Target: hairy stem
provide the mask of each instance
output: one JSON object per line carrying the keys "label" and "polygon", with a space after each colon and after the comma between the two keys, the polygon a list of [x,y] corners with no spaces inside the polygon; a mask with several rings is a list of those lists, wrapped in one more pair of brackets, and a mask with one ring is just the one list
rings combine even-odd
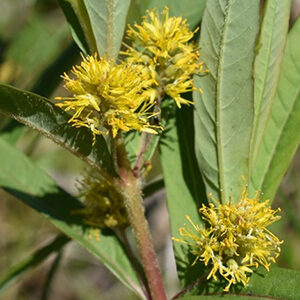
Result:
{"label": "hairy stem", "polygon": [[147,279],[152,299],[155,300],[167,300],[156,255],[154,249],[148,223],[145,217],[145,213],[142,198],[139,178],[135,177],[129,163],[125,147],[123,142],[119,137],[117,148],[119,171],[121,179],[118,183],[121,188],[124,195],[126,207],[130,222],[133,228],[141,260]]}

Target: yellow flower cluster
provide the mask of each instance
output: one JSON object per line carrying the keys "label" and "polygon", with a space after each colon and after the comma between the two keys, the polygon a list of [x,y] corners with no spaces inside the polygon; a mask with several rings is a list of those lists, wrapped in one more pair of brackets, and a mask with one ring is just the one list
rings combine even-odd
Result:
{"label": "yellow flower cluster", "polygon": [[124,200],[122,196],[115,188],[112,184],[103,181],[95,173],[89,174],[80,182],[80,197],[84,199],[85,208],[74,211],[74,214],[83,216],[85,223],[94,227],[105,228],[103,227],[114,228],[119,227],[123,228],[128,226],[129,222],[124,204]]}
{"label": "yellow flower cluster", "polygon": [[69,121],[76,127],[88,127],[92,132],[94,136],[111,132],[114,138],[120,130],[127,131],[131,130],[144,131],[149,133],[156,134],[158,127],[150,124],[148,119],[153,116],[151,108],[153,106],[156,95],[156,90],[152,88],[155,83],[151,76],[148,68],[141,65],[124,64],[114,65],[113,61],[105,58],[99,58],[95,55],[84,58],[80,66],[74,66],[72,72],[76,76],[73,80],[66,74],[64,74],[65,87],[73,94],[73,97],[67,98],[58,97],[57,100],[64,100],[58,106],[72,112],[72,116]]}
{"label": "yellow flower cluster", "polygon": [[198,63],[199,53],[194,43],[189,41],[193,38],[195,32],[190,31],[185,19],[181,17],[169,17],[169,11],[166,7],[160,16],[156,10],[148,11],[141,25],[135,25],[127,30],[128,38],[135,40],[132,47],[127,46],[128,50],[120,53],[126,54],[126,59],[118,65],[105,58],[99,58],[95,55],[85,57],[79,66],[74,66],[72,72],[75,78],[71,78],[65,73],[63,77],[66,89],[74,96],[70,97],[57,97],[56,99],[62,101],[56,105],[71,112],[72,116],[69,121],[76,127],[87,127],[92,131],[95,143],[96,135],[111,133],[112,137],[116,137],[119,131],[128,131],[133,130],[156,134],[162,127],[153,124],[150,119],[159,112],[159,104],[164,95],[167,95],[176,101],[177,107],[192,102],[183,98],[180,94],[194,90],[193,75],[202,70],[202,63]]}
{"label": "yellow flower cluster", "polygon": [[162,11],[162,18],[155,9],[148,11],[141,25],[135,24],[134,27],[129,26],[127,33],[128,37],[134,41],[133,47],[127,46],[128,50],[122,53],[128,56],[126,61],[134,64],[138,63],[146,66],[150,69],[153,78],[161,88],[163,92],[175,100],[178,107],[181,107],[181,104],[190,104],[189,100],[182,98],[181,94],[195,89],[192,78],[195,73],[202,71],[202,63],[198,63],[199,57],[199,53],[195,44],[189,41],[193,38],[195,32],[190,31],[185,19],[181,17],[169,17],[169,11],[167,7]]}
{"label": "yellow flower cluster", "polygon": [[253,198],[249,198],[245,188],[238,204],[229,203],[225,204],[217,203],[217,207],[211,202],[208,207],[203,204],[199,211],[207,225],[205,228],[193,223],[189,216],[185,216],[192,226],[186,226],[179,229],[182,239],[173,239],[189,245],[191,253],[195,255],[196,259],[194,263],[199,260],[204,262],[205,266],[210,266],[210,270],[207,279],[212,278],[217,281],[217,272],[229,282],[223,291],[229,291],[230,285],[242,282],[246,286],[249,281],[248,273],[253,273],[252,267],[256,268],[260,265],[264,266],[268,271],[271,263],[275,261],[279,254],[281,241],[266,228],[281,217],[274,215],[280,210],[274,210],[270,208],[268,201],[261,202],[258,194]]}

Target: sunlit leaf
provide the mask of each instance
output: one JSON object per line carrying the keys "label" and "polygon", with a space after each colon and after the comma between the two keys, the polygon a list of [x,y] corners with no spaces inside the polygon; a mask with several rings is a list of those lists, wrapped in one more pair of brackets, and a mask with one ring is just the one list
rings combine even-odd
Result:
{"label": "sunlit leaf", "polygon": [[[269,0],[266,3],[260,35],[257,48],[258,53],[255,58],[254,71],[254,109],[255,113],[254,118],[252,142],[251,149],[252,161],[255,161],[260,147],[263,147],[262,142],[266,125],[270,117],[271,110],[274,100],[280,73],[282,59],[288,30],[291,1]],[[258,177],[255,181],[259,181]]]}
{"label": "sunlit leaf", "polygon": [[201,59],[209,70],[209,74],[203,77],[195,76],[196,85],[204,90],[202,94],[195,90],[194,97],[196,110],[195,115],[196,155],[201,169],[208,193],[212,193],[214,197],[223,202],[228,202],[231,196],[234,202],[238,200],[243,186],[242,175],[248,179],[249,171],[249,147],[253,114],[253,85],[252,72],[256,39],[259,29],[259,0],[245,1],[241,0],[233,1],[224,1],[212,0],[207,2],[201,27],[200,47],[201,51]]}
{"label": "sunlit leaf", "polygon": [[130,0],[83,0],[86,6],[87,11],[90,19],[91,25],[95,38],[99,55],[101,56],[105,55],[110,58],[117,59],[122,40],[125,29],[126,23],[127,12],[130,4]]}
{"label": "sunlit leaf", "polygon": [[260,189],[264,194],[264,198],[273,199],[279,185],[297,149],[300,139],[300,81],[300,45],[299,41],[300,31],[300,19],[298,19],[289,34],[282,64],[281,74],[279,83],[274,102],[272,105],[268,122],[263,134],[261,145],[258,151],[257,157],[254,163],[251,180],[251,184],[250,189],[255,190]]}

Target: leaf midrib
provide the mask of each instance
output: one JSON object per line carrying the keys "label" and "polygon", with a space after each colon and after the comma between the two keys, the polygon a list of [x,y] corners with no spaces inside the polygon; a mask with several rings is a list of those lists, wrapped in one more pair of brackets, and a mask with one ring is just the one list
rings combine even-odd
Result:
{"label": "leaf midrib", "polygon": [[114,59],[114,0],[108,0],[107,9],[107,44],[106,42],[107,48],[107,52],[106,50],[109,59]]}
{"label": "leaf midrib", "polygon": [[218,64],[216,79],[216,129],[217,151],[217,157],[219,170],[218,174],[219,180],[219,184],[220,188],[219,193],[221,197],[220,202],[224,204],[226,200],[225,193],[224,180],[223,155],[222,146],[221,126],[221,83],[223,64],[225,43],[225,39],[227,31],[228,25],[228,19],[229,11],[231,7],[231,0],[228,0],[228,4],[225,9],[224,16],[224,25],[221,32],[220,53],[219,57]]}

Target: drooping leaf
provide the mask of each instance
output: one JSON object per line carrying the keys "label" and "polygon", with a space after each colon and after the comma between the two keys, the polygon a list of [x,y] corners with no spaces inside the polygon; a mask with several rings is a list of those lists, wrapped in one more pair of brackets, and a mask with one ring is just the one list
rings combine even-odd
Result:
{"label": "drooping leaf", "polygon": [[[241,285],[232,286],[229,293],[224,293],[223,289],[226,282],[222,285],[213,284],[213,281],[210,281],[210,284],[202,283],[202,285],[197,287],[192,293],[193,294],[179,299],[187,300],[202,299],[206,299],[201,297],[207,297],[207,299],[248,299],[277,299],[294,300],[300,297],[299,281],[300,279],[300,271],[293,270],[275,267],[273,266],[268,273],[265,269],[259,269],[254,273],[252,275],[248,286],[244,287]],[[204,296],[195,296],[202,294]]]}
{"label": "drooping leaf", "polygon": [[45,300],[51,299],[49,297],[49,296],[51,292],[51,287],[52,287],[55,276],[58,272],[58,268],[61,261],[62,256],[62,252],[60,249],[56,255],[55,259],[53,261],[49,270],[44,284],[42,293],[41,294],[41,298]]}
{"label": "drooping leaf", "polygon": [[86,6],[87,11],[90,19],[91,25],[95,38],[98,52],[100,56],[107,55],[107,57],[112,58],[115,60],[118,56],[119,51],[123,37],[128,9],[130,4],[130,0],[83,0]]}
{"label": "drooping leaf", "polygon": [[[168,117],[167,126],[165,129],[159,145],[161,161],[164,176],[164,180],[167,193],[167,199],[172,237],[180,237],[178,229],[186,223],[185,215],[189,215],[196,224],[200,222],[198,210],[203,202],[206,202],[205,190],[197,163],[194,150],[193,108],[189,107],[185,107],[180,110],[177,110]],[[173,242],[178,274],[180,280],[183,286],[189,283],[199,276],[199,273],[194,271],[191,267],[195,257],[188,254],[188,250],[180,242]]]}
{"label": "drooping leaf", "polygon": [[70,240],[69,238],[63,235],[58,235],[55,239],[45,246],[44,246],[9,269],[6,274],[0,280],[0,293],[4,291],[7,287],[18,279],[22,275],[34,267],[38,265],[46,259],[54,252],[58,251],[67,244]]}
{"label": "drooping leaf", "polygon": [[98,232],[85,225],[79,216],[73,214],[75,210],[81,209],[83,204],[55,185],[54,181],[43,171],[33,163],[22,153],[4,141],[0,139],[0,184],[5,190],[49,219],[57,228],[80,244],[99,259],[127,286],[143,299],[143,294],[136,274],[122,246],[116,236],[109,230]]}
{"label": "drooping leaf", "polygon": [[195,124],[196,154],[203,176],[207,191],[222,202],[227,202],[231,196],[234,202],[238,200],[243,186],[242,175],[248,179],[249,174],[249,147],[253,114],[253,85],[252,72],[255,44],[258,31],[259,1],[228,0],[224,1],[212,0],[207,2],[202,23],[200,40],[201,58],[209,70],[209,74],[203,77],[195,76],[196,86],[203,88],[203,95],[196,91],[194,95],[195,105]]}
{"label": "drooping leaf", "polygon": [[299,17],[289,34],[282,64],[281,74],[279,83],[274,102],[272,105],[268,122],[263,134],[262,140],[257,157],[254,163],[251,179],[250,189],[255,190],[260,189],[264,194],[264,199],[273,199],[279,185],[295,153],[300,141],[300,84],[300,46],[299,42],[300,28],[300,20]]}
{"label": "drooping leaf", "polygon": [[7,85],[0,84],[0,112],[4,113],[29,127],[37,130],[42,134],[73,153],[101,172],[115,173],[113,163],[105,141],[102,136],[98,136],[95,145],[92,147],[92,136],[90,131],[85,128],[73,128],[68,122],[69,118],[68,114],[56,106],[45,98],[29,92],[23,91]]}
{"label": "drooping leaf", "polygon": [[265,128],[270,116],[272,104],[275,96],[280,73],[282,59],[288,30],[291,1],[270,0],[266,2],[265,9],[258,45],[258,53],[255,58],[254,71],[254,115],[253,132],[251,150],[252,159],[254,162],[258,151],[261,146]]}

